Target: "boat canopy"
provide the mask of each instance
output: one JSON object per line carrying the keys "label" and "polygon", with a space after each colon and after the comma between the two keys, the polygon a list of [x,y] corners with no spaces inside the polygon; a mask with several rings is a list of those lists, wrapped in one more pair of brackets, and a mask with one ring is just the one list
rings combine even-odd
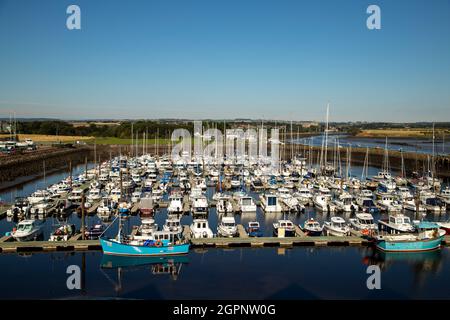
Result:
{"label": "boat canopy", "polygon": [[423,221],[419,223],[417,227],[420,229],[438,229],[439,227],[435,222]]}

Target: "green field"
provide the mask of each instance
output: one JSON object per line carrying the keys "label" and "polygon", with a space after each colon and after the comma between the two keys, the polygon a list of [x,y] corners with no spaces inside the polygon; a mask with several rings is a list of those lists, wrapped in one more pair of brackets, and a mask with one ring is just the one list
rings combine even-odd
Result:
{"label": "green field", "polygon": [[[136,144],[136,140],[129,139],[127,138],[105,137],[96,137],[98,138],[90,139],[87,143],[93,144],[94,142],[99,145],[131,145],[131,143]],[[170,141],[169,139],[160,138],[158,139],[146,139],[147,145],[155,145],[155,143],[158,143],[158,145],[168,145]],[[138,146],[143,144],[143,139],[138,139],[137,142]]]}

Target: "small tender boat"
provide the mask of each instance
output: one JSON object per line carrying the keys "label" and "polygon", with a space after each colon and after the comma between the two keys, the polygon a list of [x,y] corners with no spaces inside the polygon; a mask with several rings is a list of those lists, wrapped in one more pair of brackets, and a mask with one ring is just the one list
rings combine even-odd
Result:
{"label": "small tender boat", "polygon": [[250,221],[247,226],[246,231],[248,233],[249,237],[262,237],[263,235],[262,231],[260,230],[260,226],[259,222],[255,221]]}
{"label": "small tender boat", "polygon": [[311,219],[305,221],[303,225],[304,226],[299,226],[302,230],[307,236],[321,236],[323,231],[323,226],[320,225],[318,221],[317,221],[312,218],[309,218]]}
{"label": "small tender boat", "polygon": [[42,221],[38,220],[24,220],[20,222],[19,222],[17,226],[17,228],[13,229],[12,233],[11,234],[13,238],[17,241],[27,241],[34,240],[41,235],[42,235],[43,231],[43,225]]}
{"label": "small tender boat", "polygon": [[278,220],[277,222],[273,223],[274,233],[274,235],[278,237],[280,234],[281,236],[280,230],[283,229],[284,229],[284,236],[291,237],[291,236],[295,236],[295,225],[289,220]]}
{"label": "small tender boat", "polygon": [[194,219],[190,227],[191,232],[191,236],[195,239],[204,238],[213,238],[213,233],[209,226],[208,220],[203,218],[201,219]]}
{"label": "small tender boat", "polygon": [[234,217],[231,217],[223,216],[217,228],[217,232],[219,236],[228,237],[232,237],[236,236],[238,232],[236,224],[235,219]]}
{"label": "small tender boat", "polygon": [[445,234],[445,231],[439,231],[439,226],[435,223],[422,221],[417,226],[418,234],[408,234],[386,235],[380,235],[376,237],[377,244],[376,245],[377,249],[392,252],[418,252],[439,249]]}
{"label": "small tender boat", "polygon": [[71,224],[64,224],[57,228],[50,236],[49,241],[68,241],[70,237],[74,235],[75,233],[75,225]]}
{"label": "small tender boat", "polygon": [[324,225],[324,229],[327,235],[338,236],[343,237],[341,236],[346,236],[349,234],[350,230],[349,226],[347,224],[343,218],[339,217],[331,217],[330,221],[325,222]]}
{"label": "small tender boat", "polygon": [[85,230],[85,238],[91,240],[95,240],[99,238],[103,232],[104,230],[104,228],[102,224],[96,224]]}

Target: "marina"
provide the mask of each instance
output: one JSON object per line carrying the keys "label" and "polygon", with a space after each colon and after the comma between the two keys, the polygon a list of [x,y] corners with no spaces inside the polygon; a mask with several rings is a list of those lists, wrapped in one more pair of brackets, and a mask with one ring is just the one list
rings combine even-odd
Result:
{"label": "marina", "polygon": [[[354,316],[353,306],[341,300],[373,300],[362,310],[380,313],[386,309],[402,312],[417,310],[418,303],[411,308],[400,301],[385,307],[382,300],[450,300],[450,89],[449,0],[396,2],[364,3],[356,0],[286,1],[141,1],[132,5],[118,1],[75,1],[70,3],[0,0],[0,37],[5,45],[0,52],[0,247],[0,300],[18,300],[17,315],[36,299],[40,307],[48,300],[117,300],[93,312],[118,309],[139,317],[162,313],[164,318],[235,318],[282,319],[305,314],[306,309],[326,317],[323,311]],[[336,300],[331,308],[299,303],[299,300]],[[144,300],[145,306],[124,306],[119,300]],[[72,303],[59,313],[60,317],[74,309]],[[87,308],[76,306],[76,311],[85,315]],[[26,309],[37,314],[37,308]]]}

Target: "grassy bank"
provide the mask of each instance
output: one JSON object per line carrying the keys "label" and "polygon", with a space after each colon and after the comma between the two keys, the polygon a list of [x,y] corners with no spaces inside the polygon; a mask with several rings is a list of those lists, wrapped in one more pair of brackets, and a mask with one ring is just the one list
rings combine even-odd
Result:
{"label": "grassy bank", "polygon": [[[386,138],[384,137],[393,138],[427,138],[432,139],[433,135],[433,128],[401,128],[403,129],[395,128],[391,129],[372,129],[362,130],[355,135],[356,137],[369,138]],[[435,129],[435,135],[436,139],[441,139],[443,135],[446,137],[450,136],[450,129]]]}

